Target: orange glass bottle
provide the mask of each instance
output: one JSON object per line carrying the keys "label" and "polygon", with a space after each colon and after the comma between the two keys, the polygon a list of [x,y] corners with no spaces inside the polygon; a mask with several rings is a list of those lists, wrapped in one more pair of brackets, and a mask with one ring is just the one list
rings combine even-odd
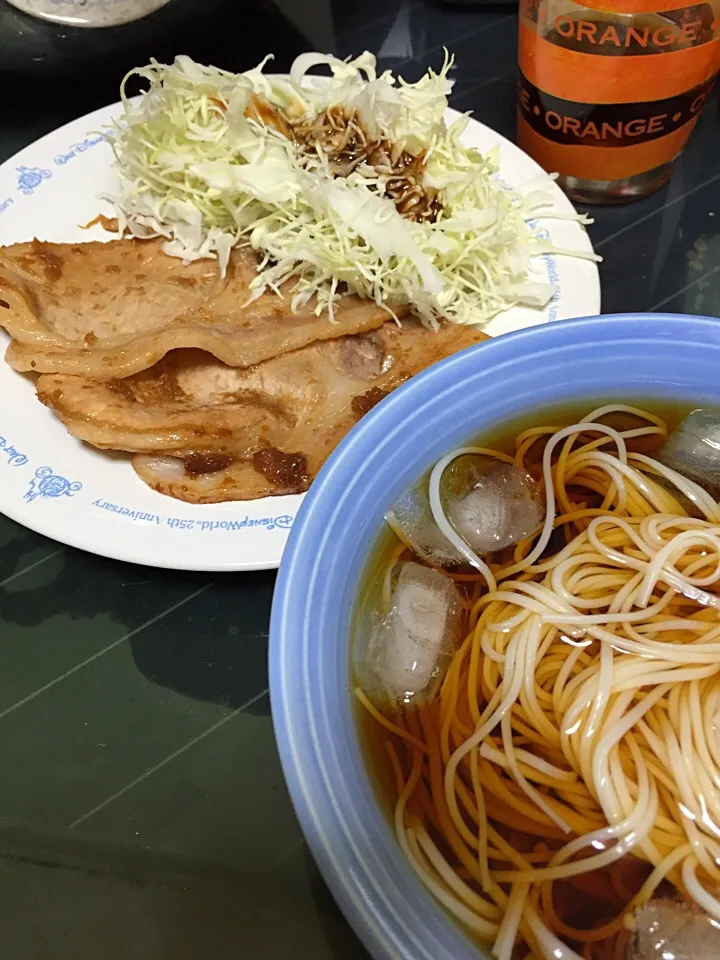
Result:
{"label": "orange glass bottle", "polygon": [[559,183],[572,198],[588,202],[617,202],[643,196],[662,185],[671,173],[673,162],[682,150],[708,96],[720,63],[720,1],[678,5],[678,0],[587,0],[582,5],[568,0],[520,0],[519,19],[518,144],[548,171],[559,173]]}

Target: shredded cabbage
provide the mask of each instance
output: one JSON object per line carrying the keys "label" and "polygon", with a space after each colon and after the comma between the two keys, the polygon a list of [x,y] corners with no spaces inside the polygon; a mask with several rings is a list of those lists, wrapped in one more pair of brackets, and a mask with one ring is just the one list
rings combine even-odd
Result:
{"label": "shredded cabbage", "polygon": [[[288,78],[264,74],[265,62],[243,74],[234,74],[178,56],[172,66],[153,62],[128,74],[121,88],[124,110],[111,136],[119,182],[119,194],[113,198],[120,228],[140,237],[164,236],[166,253],[188,260],[216,256],[224,273],[232,246],[248,241],[261,255],[253,296],[291,281],[293,309],[316,297],[317,311],[330,310],[345,287],[392,310],[394,304],[410,301],[422,319],[433,325],[440,316],[460,323],[482,323],[518,302],[544,307],[553,289],[531,275],[531,258],[552,248],[527,222],[552,206],[552,196],[545,188],[534,189],[524,197],[499,181],[495,151],[487,155],[461,145],[467,115],[447,127],[444,118],[451,86],[449,57],[438,74],[431,70],[413,85],[387,72],[377,75],[375,58],[367,52],[349,62],[314,52],[297,57]],[[355,112],[367,132],[416,157],[424,154],[423,186],[440,192],[442,207],[434,222],[416,222],[401,216],[387,191],[389,177],[365,162],[337,177],[321,147],[305,153],[282,130],[252,114],[253,97],[262,99],[290,122],[310,120],[336,105]],[[126,97],[125,84],[133,73],[149,81],[149,89],[137,101]],[[331,78],[307,75],[318,64],[330,68]]]}

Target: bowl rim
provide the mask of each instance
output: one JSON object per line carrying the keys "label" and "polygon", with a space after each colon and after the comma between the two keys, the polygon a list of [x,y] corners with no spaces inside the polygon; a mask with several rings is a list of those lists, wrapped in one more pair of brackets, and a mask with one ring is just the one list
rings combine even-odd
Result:
{"label": "bowl rim", "polygon": [[[311,605],[307,601],[316,586],[322,590],[323,582],[316,577],[323,558],[332,561],[331,546],[322,532],[330,517],[343,513],[345,481],[367,469],[368,457],[377,441],[386,444],[392,435],[403,430],[395,424],[424,397],[430,406],[442,399],[442,388],[448,380],[462,381],[462,370],[470,372],[478,357],[483,357],[483,371],[499,371],[504,365],[525,361],[542,345],[546,353],[592,347],[613,346],[687,348],[691,352],[708,346],[720,354],[720,319],[681,314],[616,314],[567,320],[524,329],[482,342],[431,367],[397,389],[361,420],[335,450],[312,485],[294,525],[281,564],[273,599],[269,648],[270,694],[275,735],[285,778],[303,833],[327,884],[356,933],[377,960],[436,958],[440,955],[421,949],[411,953],[406,946],[411,939],[416,945],[433,942],[439,917],[443,925],[444,955],[459,960],[479,960],[485,955],[440,909],[431,895],[421,888],[428,911],[417,916],[412,930],[394,914],[392,905],[364,870],[364,863],[350,854],[349,860],[342,860],[334,842],[348,837],[349,824],[334,807],[327,784],[311,782],[296,750],[300,743],[317,758],[335,735],[334,729],[325,731],[326,745],[316,739],[308,722],[311,718],[287,671],[300,648],[306,654],[315,636]],[[320,797],[328,802],[334,822],[320,822],[315,805]],[[373,794],[370,802],[381,813],[380,801]],[[450,940],[455,948],[448,954]]]}

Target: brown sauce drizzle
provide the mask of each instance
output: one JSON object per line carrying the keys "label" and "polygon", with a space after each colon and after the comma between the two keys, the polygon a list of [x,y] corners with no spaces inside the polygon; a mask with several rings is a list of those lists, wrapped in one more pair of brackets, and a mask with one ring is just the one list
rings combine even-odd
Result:
{"label": "brown sauce drizzle", "polygon": [[301,492],[307,489],[310,480],[306,455],[299,453],[286,453],[271,447],[257,452],[252,457],[253,466],[271,482],[291,492]]}
{"label": "brown sauce drizzle", "polygon": [[358,396],[353,397],[351,404],[352,411],[358,420],[366,414],[376,405],[388,395],[388,391],[383,390],[377,387],[374,387],[366,393]]}
{"label": "brown sauce drizzle", "polygon": [[305,117],[294,119],[255,95],[245,113],[247,117],[276,130],[296,142],[308,156],[316,155],[319,146],[328,158],[331,172],[338,177],[346,177],[362,163],[371,166],[379,174],[386,175],[385,189],[387,196],[393,200],[398,211],[404,218],[418,222],[434,222],[444,207],[438,190],[422,185],[425,169],[425,152],[415,155],[404,149],[403,144],[372,136],[365,128],[356,110],[348,110],[340,105],[331,106],[324,112],[309,120]]}
{"label": "brown sauce drizzle", "polygon": [[192,454],[184,458],[184,465],[186,473],[192,476],[197,476],[220,471],[225,469],[233,463],[233,457],[227,455],[216,453],[199,453]]}

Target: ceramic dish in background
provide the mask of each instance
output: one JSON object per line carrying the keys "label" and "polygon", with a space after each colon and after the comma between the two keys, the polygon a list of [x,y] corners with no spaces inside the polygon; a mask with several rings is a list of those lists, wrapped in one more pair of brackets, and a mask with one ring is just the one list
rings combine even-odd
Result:
{"label": "ceramic dish in background", "polygon": [[33,16],[74,27],[99,28],[116,26],[137,20],[149,15],[167,4],[171,0],[112,0],[66,0],[62,4],[56,0],[8,0],[9,4],[20,10]]}
{"label": "ceramic dish in background", "polygon": [[489,341],[445,361],[418,376],[377,406],[340,445],[315,481],[290,536],[274,597],[270,645],[271,698],[276,733],[287,783],[306,838],[338,903],[375,960],[479,960],[490,956],[472,943],[427,893],[402,855],[387,816],[376,798],[358,736],[351,686],[350,655],[351,616],[362,573],[383,524],[383,515],[402,492],[445,453],[517,417],[553,405],[577,401],[659,397],[719,405],[720,321],[686,316],[630,315],[596,318],[536,327]]}
{"label": "ceramic dish in background", "polygon": [[[133,471],[129,456],[105,454],[71,437],[58,419],[36,400],[32,381],[0,363],[0,511],[25,526],[58,541],[109,557],[152,566],[211,571],[277,568],[302,496],[284,496],[211,505],[188,504],[162,495],[145,485]],[[110,239],[101,229],[80,229],[100,212],[113,213],[97,196],[114,192],[112,153],[102,134],[121,113],[120,103],[79,119],[51,133],[0,166],[0,245],[38,238],[62,243]],[[494,318],[486,328],[492,336],[535,324],[597,313],[601,302],[597,265],[584,259],[543,255],[541,269],[556,290],[544,311],[518,306]],[[478,122],[470,121],[464,141],[486,152],[499,144],[501,173],[508,183],[517,187],[543,174],[539,167],[515,146]],[[558,247],[581,251],[592,250],[586,231],[577,221],[546,221],[549,234]],[[573,207],[559,189],[553,186],[556,210],[568,213]],[[0,351],[8,340],[0,331]],[[448,111],[449,122],[459,115]]]}

